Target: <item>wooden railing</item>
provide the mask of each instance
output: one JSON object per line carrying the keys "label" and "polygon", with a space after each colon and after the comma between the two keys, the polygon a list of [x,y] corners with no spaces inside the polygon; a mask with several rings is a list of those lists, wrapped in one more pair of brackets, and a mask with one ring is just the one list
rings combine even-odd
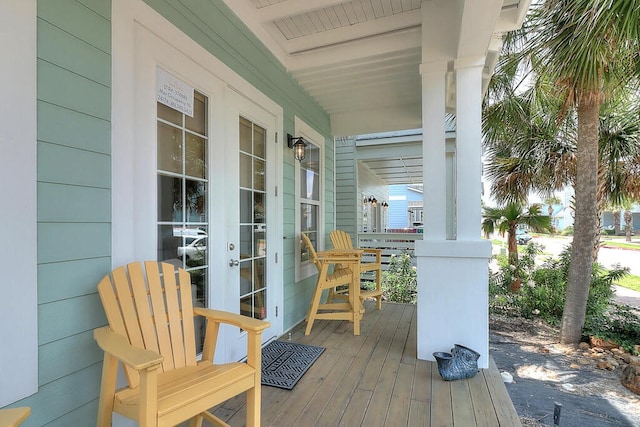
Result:
{"label": "wooden railing", "polygon": [[404,253],[410,254],[415,266],[415,240],[422,240],[423,233],[406,232],[408,233],[358,233],[358,243],[357,247],[362,248],[371,248],[382,249],[382,266],[383,270],[387,270],[391,255],[400,255]]}

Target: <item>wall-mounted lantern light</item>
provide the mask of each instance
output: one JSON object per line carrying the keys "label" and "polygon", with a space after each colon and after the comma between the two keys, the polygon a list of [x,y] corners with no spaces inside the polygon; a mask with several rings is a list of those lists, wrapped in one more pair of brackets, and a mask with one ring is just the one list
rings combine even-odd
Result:
{"label": "wall-mounted lantern light", "polygon": [[294,137],[290,134],[287,134],[287,140],[288,148],[294,149],[294,158],[300,162],[304,159],[306,154],[305,151],[307,144],[302,137]]}

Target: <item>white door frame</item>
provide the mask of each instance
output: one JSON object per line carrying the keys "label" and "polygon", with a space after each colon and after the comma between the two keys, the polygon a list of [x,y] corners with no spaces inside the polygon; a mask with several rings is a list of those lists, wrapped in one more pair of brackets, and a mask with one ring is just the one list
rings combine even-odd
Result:
{"label": "white door frame", "polygon": [[[147,91],[155,91],[155,64],[162,64],[165,69],[194,84],[188,73],[207,73],[214,77],[205,89],[194,85],[208,95],[212,93],[221,94],[219,99],[210,99],[210,140],[226,141],[225,96],[226,88],[231,87],[276,117],[275,124],[277,133],[282,136],[283,109],[247,82],[140,0],[113,0],[112,97],[112,263],[114,267],[133,261],[144,259],[156,259],[156,195],[154,183],[156,178],[155,145],[155,96]],[[282,259],[283,212],[282,197],[271,199],[269,204],[278,206],[272,217],[274,226],[268,244],[281,259],[273,270],[272,283],[279,284],[271,295],[280,309],[283,301]],[[277,145],[274,165],[277,185],[282,188],[282,143]],[[284,316],[280,310],[279,316],[270,319],[275,336],[282,334]],[[209,263],[212,281],[215,272],[217,281],[228,266]],[[226,259],[226,253],[222,254],[210,244],[211,260],[221,264]],[[145,68],[152,83],[136,80],[136,69],[141,66]],[[212,307],[216,307],[228,300],[226,295],[214,295],[210,302]],[[185,68],[187,75],[182,75],[181,58],[198,66]],[[216,354],[225,360],[229,355],[226,347]],[[130,40],[148,44],[138,50]],[[136,106],[136,98],[147,100]],[[142,129],[137,123],[147,123]],[[219,208],[220,204],[209,209]],[[221,337],[223,342],[229,341]]]}

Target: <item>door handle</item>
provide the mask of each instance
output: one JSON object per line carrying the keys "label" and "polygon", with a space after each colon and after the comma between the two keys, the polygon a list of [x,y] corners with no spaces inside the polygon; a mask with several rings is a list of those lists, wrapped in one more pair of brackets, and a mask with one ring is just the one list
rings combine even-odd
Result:
{"label": "door handle", "polygon": [[233,267],[234,266],[238,266],[239,264],[239,260],[230,259],[229,262],[229,266]]}

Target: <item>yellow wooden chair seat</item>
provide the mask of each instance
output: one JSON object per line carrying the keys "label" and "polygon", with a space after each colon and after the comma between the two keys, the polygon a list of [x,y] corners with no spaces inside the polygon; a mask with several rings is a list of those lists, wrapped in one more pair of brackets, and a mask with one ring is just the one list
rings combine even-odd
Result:
{"label": "yellow wooden chair seat", "polygon": [[[158,374],[157,403],[157,409],[158,417],[163,419],[167,425],[175,425],[182,421],[179,417],[173,421],[170,414],[180,412],[186,407],[191,407],[194,413],[201,413],[218,404],[220,399],[226,400],[252,387],[254,371],[244,363],[233,363],[221,365],[215,365],[205,362],[193,367],[188,367]],[[115,394],[114,410],[119,413],[129,418],[135,418],[139,411],[140,397],[140,389],[127,389]],[[208,400],[208,396],[216,397]]]}
{"label": "yellow wooden chair seat", "polygon": [[[376,298],[376,306],[379,311],[382,306],[382,297],[383,293],[382,288],[382,250],[373,248],[360,248],[363,252],[362,261],[359,267],[361,273],[373,271],[375,275],[376,288],[371,290],[362,291],[360,294],[361,299],[372,298]],[[350,235],[344,231],[340,230],[332,230],[329,235],[331,242],[335,249],[340,250],[345,250],[354,249]]]}

